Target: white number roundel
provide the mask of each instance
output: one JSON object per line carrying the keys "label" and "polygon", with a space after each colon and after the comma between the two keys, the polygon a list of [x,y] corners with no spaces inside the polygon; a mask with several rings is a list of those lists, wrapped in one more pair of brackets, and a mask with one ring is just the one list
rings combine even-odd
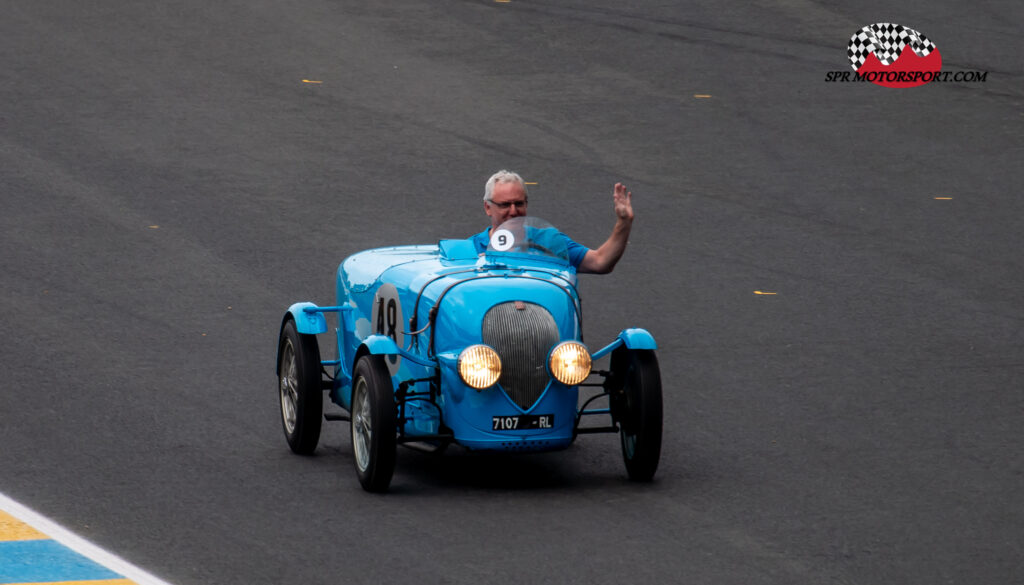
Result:
{"label": "white number roundel", "polygon": [[491,237],[490,242],[492,248],[497,251],[506,251],[512,248],[515,244],[515,236],[510,230],[504,229],[499,229],[494,232]]}

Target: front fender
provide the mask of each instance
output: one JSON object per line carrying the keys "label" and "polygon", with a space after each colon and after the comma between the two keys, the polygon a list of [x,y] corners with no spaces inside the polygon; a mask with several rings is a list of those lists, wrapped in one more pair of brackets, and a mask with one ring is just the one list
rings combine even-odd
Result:
{"label": "front fender", "polygon": [[363,340],[362,345],[368,353],[376,355],[392,355],[399,354],[399,349],[396,343],[388,336],[375,334],[367,337]]}
{"label": "front fender", "polygon": [[628,349],[657,350],[657,345],[653,335],[646,330],[641,328],[632,328],[623,330],[617,337],[622,340],[625,345]]}
{"label": "front fender", "polygon": [[624,346],[628,349],[633,350],[657,350],[657,345],[655,339],[647,330],[639,328],[630,328],[622,331],[613,342],[597,351],[592,354],[592,359],[596,360],[606,355],[619,347]]}

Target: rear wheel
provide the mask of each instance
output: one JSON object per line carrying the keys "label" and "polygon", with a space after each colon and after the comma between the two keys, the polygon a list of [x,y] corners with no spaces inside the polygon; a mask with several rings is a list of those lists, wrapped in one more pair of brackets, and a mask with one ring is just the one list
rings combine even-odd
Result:
{"label": "rear wheel", "polygon": [[394,393],[386,364],[380,356],[366,355],[358,360],[354,373],[351,415],[352,446],[357,475],[363,488],[371,492],[384,492],[389,486],[395,466],[397,443],[396,439],[397,427]]}
{"label": "rear wheel", "polygon": [[323,392],[321,385],[321,366],[316,336],[299,334],[293,320],[289,319],[283,326],[279,342],[279,364],[278,368],[279,394],[282,424],[286,439],[292,451],[298,454],[310,454],[315,451],[321,432]]}
{"label": "rear wheel", "polygon": [[621,371],[622,388],[612,395],[613,413],[620,426],[620,435],[623,458],[629,478],[634,481],[651,481],[659,464],[662,436],[662,398],[660,372],[654,350],[628,350],[613,358],[613,369]]}

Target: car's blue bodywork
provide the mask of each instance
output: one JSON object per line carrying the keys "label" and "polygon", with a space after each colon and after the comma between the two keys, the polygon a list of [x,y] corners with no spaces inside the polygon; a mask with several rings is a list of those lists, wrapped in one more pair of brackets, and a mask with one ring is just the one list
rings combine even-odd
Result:
{"label": "car's blue bodywork", "polygon": [[[309,302],[292,304],[283,321],[294,320],[298,333],[311,335],[328,332],[326,313],[337,313],[336,359],[321,362],[331,372],[326,383],[331,401],[351,411],[354,366],[365,354],[383,355],[396,396],[399,442],[456,443],[473,450],[552,450],[566,447],[574,440],[582,415],[609,412],[605,409],[579,410],[579,387],[562,384],[548,372],[548,353],[560,342],[582,339],[581,300],[576,290],[577,274],[569,264],[556,229],[541,226],[520,228],[519,238],[532,244],[499,250],[493,245],[480,255],[470,240],[443,240],[436,245],[399,246],[369,250],[348,257],[339,266],[336,278],[337,297],[334,306],[319,307]],[[475,390],[462,381],[457,366],[460,353],[470,345],[487,343],[484,331],[501,327],[504,337],[522,335],[524,348],[542,337],[527,332],[524,325],[484,325],[490,310],[505,306],[514,319],[532,313],[536,321],[554,329],[544,342],[543,358],[519,369],[523,376],[547,381],[527,398],[512,399],[502,379],[490,388]],[[621,346],[631,349],[655,350],[654,336],[642,329],[625,329],[612,342],[591,353],[596,360]],[[538,415],[543,419],[537,428],[495,430],[497,416]],[[502,363],[524,358],[503,354]]]}

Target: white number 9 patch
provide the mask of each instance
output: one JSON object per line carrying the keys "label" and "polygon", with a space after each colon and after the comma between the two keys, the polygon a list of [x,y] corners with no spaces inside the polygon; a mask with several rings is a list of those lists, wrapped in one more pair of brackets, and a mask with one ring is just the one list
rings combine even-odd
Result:
{"label": "white number 9 patch", "polygon": [[493,233],[490,240],[490,244],[493,249],[497,251],[506,251],[512,248],[515,244],[515,236],[510,230],[504,229],[499,229]]}

